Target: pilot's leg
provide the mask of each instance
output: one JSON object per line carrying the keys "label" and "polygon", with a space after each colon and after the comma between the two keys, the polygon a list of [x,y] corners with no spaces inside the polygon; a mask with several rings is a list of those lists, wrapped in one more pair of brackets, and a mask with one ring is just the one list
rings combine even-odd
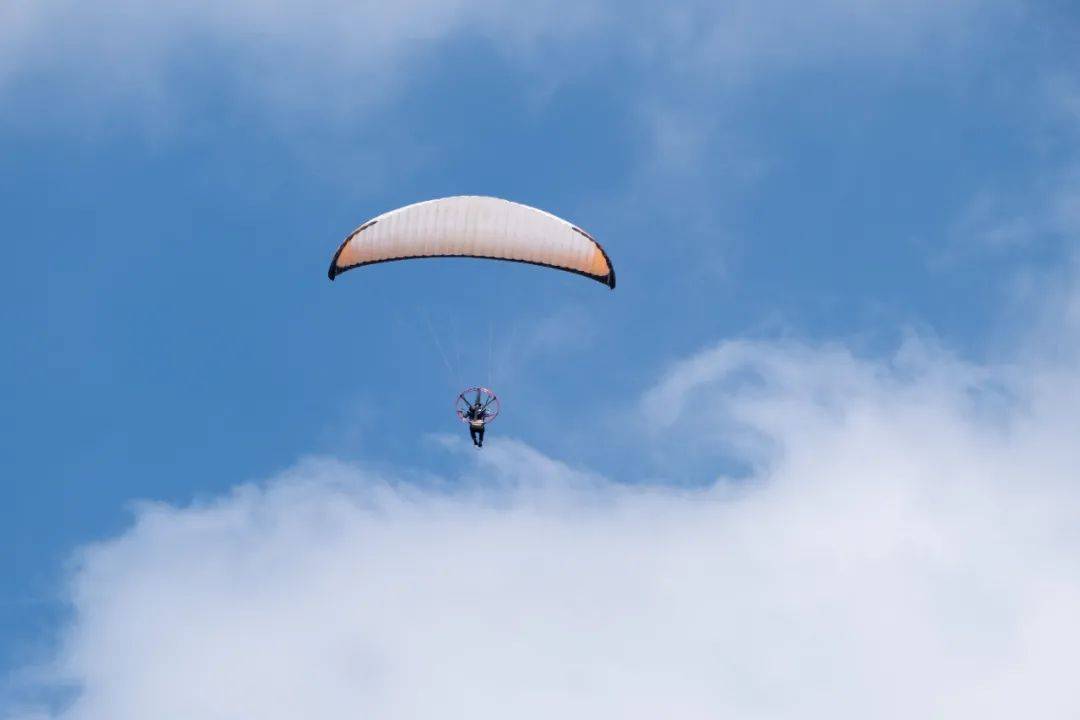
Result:
{"label": "pilot's leg", "polygon": [[477,446],[482,448],[485,429],[482,425],[478,430],[479,441]]}

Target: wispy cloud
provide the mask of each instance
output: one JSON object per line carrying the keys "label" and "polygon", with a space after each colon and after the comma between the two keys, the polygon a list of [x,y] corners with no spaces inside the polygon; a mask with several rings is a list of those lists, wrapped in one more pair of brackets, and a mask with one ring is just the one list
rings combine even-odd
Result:
{"label": "wispy cloud", "polygon": [[[81,4],[52,0],[13,0],[0,11],[0,92],[47,93],[53,115],[67,109],[84,122],[86,112],[112,107],[121,114],[170,113],[200,79],[226,83],[244,104],[276,115],[297,113],[327,121],[371,111],[407,87],[409,77],[436,63],[432,53],[453,38],[473,38],[497,48],[511,62],[534,70],[542,86],[585,72],[596,62],[629,61],[654,78],[651,94],[666,89],[676,101],[682,87],[715,90],[750,81],[767,72],[828,62],[919,54],[936,38],[956,45],[975,32],[971,19],[1002,5],[981,0],[952,3],[868,3],[849,0],[822,0],[796,5],[775,2],[683,3],[670,8],[604,2],[517,3],[512,7],[487,0],[452,2],[351,3],[332,0],[314,2],[148,3],[118,0]],[[646,103],[643,108],[658,121],[663,140],[677,108]],[[702,121],[683,117],[678,126],[685,129]],[[692,143],[693,133],[679,132],[679,144]]]}
{"label": "wispy cloud", "polygon": [[[0,91],[22,98],[27,109],[36,109],[35,97],[45,94],[53,115],[68,113],[83,124],[94,114],[135,115],[163,123],[195,112],[187,106],[193,86],[223,84],[251,118],[268,120],[273,124],[318,118],[324,125],[371,113],[397,97],[408,77],[431,65],[442,43],[456,37],[473,37],[527,63],[541,44],[569,45],[597,19],[595,5],[577,2],[554,10],[541,3],[516,4],[513,11],[498,2],[438,2],[414,0],[394,4],[321,0],[316,2],[148,3],[114,0],[88,5],[49,0],[42,2],[15,1],[5,12],[7,23],[0,23]],[[9,104],[8,112],[15,115],[20,107]]]}

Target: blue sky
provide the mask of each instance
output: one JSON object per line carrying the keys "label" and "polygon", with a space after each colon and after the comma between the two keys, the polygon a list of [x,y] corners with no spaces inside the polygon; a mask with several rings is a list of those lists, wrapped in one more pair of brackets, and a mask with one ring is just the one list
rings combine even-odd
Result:
{"label": "blue sky", "polygon": [[[1079,15],[1066,3],[976,2],[678,3],[668,6],[585,4],[407,3],[394,10],[334,3],[212,6],[99,2],[93,10],[15,0],[0,23],[0,193],[9,276],[3,285],[4,403],[0,664],[9,678],[4,695],[25,701],[25,670],[47,664],[84,611],[69,590],[87,544],[128,536],[142,500],[181,509],[219,501],[240,484],[267,480],[316,455],[417,483],[466,483],[497,471],[458,449],[469,441],[449,411],[456,387],[491,382],[504,399],[491,439],[623,486],[727,487],[757,477],[759,453],[701,433],[711,421],[694,419],[726,386],[689,392],[687,422],[672,427],[652,417],[657,388],[700,353],[729,342],[844,350],[852,361],[901,368],[911,337],[960,366],[999,367],[1068,353],[1067,292],[1078,227]],[[367,218],[412,201],[456,194],[490,194],[544,208],[589,229],[612,255],[620,283],[614,293],[578,277],[507,264],[442,261],[390,264],[326,281],[328,259],[344,235]]]}

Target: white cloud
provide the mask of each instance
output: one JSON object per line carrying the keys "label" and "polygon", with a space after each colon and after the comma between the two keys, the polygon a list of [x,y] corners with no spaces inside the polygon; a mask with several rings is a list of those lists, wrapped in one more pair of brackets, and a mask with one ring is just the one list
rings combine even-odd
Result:
{"label": "white cloud", "polygon": [[729,342],[679,364],[642,401],[647,413],[660,402],[661,435],[674,429],[695,438],[677,447],[688,453],[720,442],[735,428],[759,438],[752,477],[696,489],[622,485],[554,460],[513,440],[495,438],[456,478],[423,486],[332,460],[309,460],[264,486],[243,486],[226,498],[190,507],[142,505],[129,532],[83,551],[72,585],[73,615],[52,676],[80,688],[74,702],[51,716],[68,720],[144,718],[314,717],[757,717],[761,718],[1074,717],[1080,710],[1072,680],[1080,649],[1080,447],[1080,373],[1048,363],[993,367],[963,361],[914,338],[888,362],[860,359],[844,348],[783,342]]}

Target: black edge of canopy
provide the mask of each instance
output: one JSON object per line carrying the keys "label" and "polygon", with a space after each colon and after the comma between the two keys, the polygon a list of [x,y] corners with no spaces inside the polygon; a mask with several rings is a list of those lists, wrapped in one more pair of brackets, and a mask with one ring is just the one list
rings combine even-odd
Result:
{"label": "black edge of canopy", "polygon": [[585,237],[589,240],[599,249],[607,264],[609,272],[606,278],[601,278],[594,275],[588,275],[608,285],[609,288],[613,290],[616,285],[616,277],[614,267],[608,255],[602,245],[590,234],[584,230],[576,226],[572,226],[572,229]]}
{"label": "black edge of canopy", "polygon": [[328,279],[333,282],[336,276],[347,270],[358,266],[352,266],[345,268],[337,269],[337,264],[339,257],[350,240],[354,238],[357,234],[378,222],[376,218],[365,223],[348,235],[338,248],[334,254],[328,272]]}
{"label": "black edge of canopy", "polygon": [[339,275],[350,270],[366,266],[410,259],[466,257],[494,260],[545,267],[586,277],[606,285],[613,290],[616,285],[616,279],[614,267],[609,257],[601,244],[594,239],[590,234],[576,226],[571,226],[573,230],[591,241],[600,251],[607,263],[609,271],[607,275],[601,276],[577,270],[541,262],[481,255],[444,254],[416,256],[403,256],[387,258],[359,263],[341,268],[337,267],[337,262],[346,245],[358,234],[369,227],[375,224],[378,220],[373,220],[366,223],[347,236],[333,256],[328,272],[328,277],[332,281]]}
{"label": "black edge of canopy", "polygon": [[388,258],[360,263],[338,269],[332,274],[336,277],[347,271],[366,266],[408,260],[419,260],[431,258],[448,258],[483,259],[500,261],[544,267],[578,275],[594,280],[610,287],[614,287],[612,276],[600,276],[581,271],[570,269],[547,263],[483,255],[443,254],[417,256],[413,255]]}

